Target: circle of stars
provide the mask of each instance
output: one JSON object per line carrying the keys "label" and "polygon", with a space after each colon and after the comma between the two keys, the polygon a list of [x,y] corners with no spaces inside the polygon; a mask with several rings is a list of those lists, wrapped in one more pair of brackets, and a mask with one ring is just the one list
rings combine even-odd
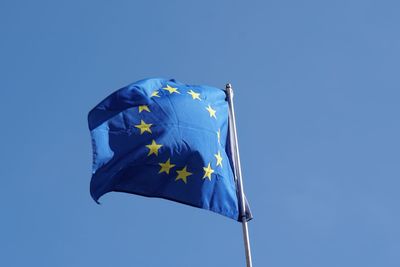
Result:
{"label": "circle of stars", "polygon": [[[186,185],[188,181],[188,177],[194,175],[194,173],[190,172],[190,168],[186,164],[183,168],[175,170],[176,175],[175,180],[176,182],[181,181]],[[162,88],[153,91],[150,95],[151,98],[159,98],[163,97],[159,94],[165,90],[168,95],[181,94],[181,92],[177,88],[168,84]],[[158,174],[161,175],[165,173],[166,175],[170,175],[171,171],[178,165],[172,163],[169,157],[168,160],[164,162],[159,162],[158,164],[160,167]],[[147,157],[153,156],[154,157],[158,157],[159,151],[163,146],[163,144],[158,144],[156,140],[153,139],[150,144],[144,146],[148,149]],[[140,135],[145,134],[152,134],[151,128],[153,124],[145,122],[142,118],[139,124],[133,126],[140,130]],[[206,166],[203,167],[203,175],[201,179],[211,181],[215,171],[212,166],[210,161]],[[214,155],[216,163],[215,164],[215,168],[222,168],[223,164],[222,165],[223,158],[219,149]],[[202,101],[201,94],[191,89],[186,93],[195,101]],[[217,111],[209,104],[205,109],[208,113],[211,119],[217,119]],[[138,110],[139,114],[143,112],[151,112],[150,106],[146,105],[139,105]],[[220,144],[221,132],[220,128],[216,133],[218,144]]]}

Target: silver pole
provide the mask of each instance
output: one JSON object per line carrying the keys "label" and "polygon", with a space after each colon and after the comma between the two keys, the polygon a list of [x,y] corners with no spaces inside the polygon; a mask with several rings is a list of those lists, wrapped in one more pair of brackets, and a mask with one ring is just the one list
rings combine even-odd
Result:
{"label": "silver pole", "polygon": [[250,244],[249,236],[248,227],[246,216],[246,206],[243,185],[241,169],[237,133],[236,129],[235,114],[233,100],[233,90],[231,84],[226,84],[226,91],[228,100],[229,110],[229,123],[230,141],[231,149],[233,160],[235,174],[235,178],[237,183],[239,194],[240,216],[241,216],[243,236],[245,249],[246,259],[246,263],[247,267],[252,267],[252,262]]}

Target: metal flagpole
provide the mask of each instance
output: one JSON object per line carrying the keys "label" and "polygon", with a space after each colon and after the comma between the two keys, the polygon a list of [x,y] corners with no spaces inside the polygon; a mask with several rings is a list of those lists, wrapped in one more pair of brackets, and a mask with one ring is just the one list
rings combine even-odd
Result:
{"label": "metal flagpole", "polygon": [[248,228],[247,220],[246,215],[246,206],[243,185],[241,169],[238,142],[236,127],[234,107],[233,100],[233,90],[231,84],[226,84],[226,91],[228,100],[229,110],[229,125],[230,143],[233,160],[235,175],[236,180],[238,188],[239,196],[240,214],[242,223],[243,236],[246,256],[246,261],[247,267],[252,267],[252,262],[250,244]]}

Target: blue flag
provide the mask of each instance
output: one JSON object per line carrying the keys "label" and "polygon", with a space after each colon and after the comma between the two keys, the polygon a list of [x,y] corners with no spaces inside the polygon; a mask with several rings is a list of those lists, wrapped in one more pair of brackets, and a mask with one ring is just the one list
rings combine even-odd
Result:
{"label": "blue flag", "polygon": [[[239,208],[237,188],[230,157],[228,135],[228,107],[225,92],[220,89],[207,86],[185,85],[174,80],[156,79],[146,79],[131,84],[113,93],[91,110],[88,116],[89,128],[91,133],[93,150],[93,169],[90,190],[93,198],[97,203],[101,196],[111,191],[131,193],[149,197],[158,197],[213,211],[236,220],[241,220]],[[246,210],[247,219],[251,219],[250,211]]]}

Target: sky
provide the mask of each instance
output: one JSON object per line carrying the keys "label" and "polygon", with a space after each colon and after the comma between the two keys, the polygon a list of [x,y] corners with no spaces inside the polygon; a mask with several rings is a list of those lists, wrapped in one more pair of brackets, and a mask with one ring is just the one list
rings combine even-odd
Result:
{"label": "sky", "polygon": [[187,84],[205,84],[222,88],[228,81],[233,85],[245,191],[254,215],[249,225],[254,267],[350,267],[400,266],[400,119],[400,30],[399,2],[383,0],[296,1],[292,0],[244,1],[104,1],[44,1],[1,0],[0,5],[0,106],[1,131],[0,146],[0,266],[102,267],[149,266],[199,267],[208,266],[246,266],[240,224],[218,214],[168,201],[120,193],[106,194],[98,205],[90,198],[89,185],[91,174],[92,149],[86,114],[100,101],[114,91],[134,81],[151,77],[174,78]]}

